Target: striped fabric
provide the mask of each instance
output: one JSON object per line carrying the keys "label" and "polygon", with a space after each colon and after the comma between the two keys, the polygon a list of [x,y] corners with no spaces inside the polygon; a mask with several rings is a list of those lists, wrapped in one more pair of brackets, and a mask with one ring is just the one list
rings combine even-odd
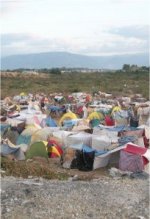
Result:
{"label": "striped fabric", "polygon": [[127,152],[125,150],[121,150],[120,155],[119,165],[119,169],[123,171],[138,172],[140,172],[144,170],[144,165],[142,156],[140,155]]}
{"label": "striped fabric", "polygon": [[130,142],[131,143],[128,143],[124,149],[120,152],[119,169],[124,171],[139,172],[144,170],[144,165],[148,164],[150,160],[150,149],[143,147],[141,147]]}

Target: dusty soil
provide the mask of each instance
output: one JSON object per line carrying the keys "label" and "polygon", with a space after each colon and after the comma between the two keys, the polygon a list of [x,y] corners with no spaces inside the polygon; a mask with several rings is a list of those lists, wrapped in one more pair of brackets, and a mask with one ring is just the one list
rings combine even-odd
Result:
{"label": "dusty soil", "polygon": [[[121,176],[113,177],[109,175],[109,168],[103,168],[93,171],[87,172],[83,172],[76,170],[70,170],[62,169],[57,159],[47,163],[46,160],[39,158],[33,158],[35,159],[25,164],[26,169],[21,168],[26,172],[20,177],[16,177],[15,173],[11,169],[11,174],[6,167],[4,174],[2,170],[1,187],[1,219],[32,219],[36,218],[47,219],[88,219],[90,218],[97,219],[150,219],[149,202],[149,178],[141,175],[137,177]],[[44,177],[52,180],[43,179],[45,178],[41,177],[43,173],[42,171],[37,178],[35,166],[46,165],[46,162],[52,172],[47,172],[45,173],[51,177]],[[15,167],[11,164],[13,169],[19,173],[21,170],[19,162],[15,162]],[[32,167],[33,171],[29,172],[27,171],[29,163]],[[6,175],[15,175],[13,176],[8,176]]]}
{"label": "dusty soil", "polygon": [[4,219],[8,218],[15,219],[41,218],[48,219],[70,219],[74,218],[79,219],[86,219],[90,218],[97,219],[125,219],[129,218],[136,219],[149,219],[149,203],[148,180],[142,179],[132,179],[126,178],[114,179],[104,176],[98,179],[90,181],[74,181],[70,180],[64,181],[52,180],[48,180],[41,178],[26,179],[10,177],[5,177],[1,179],[1,203],[2,213],[1,218]]}

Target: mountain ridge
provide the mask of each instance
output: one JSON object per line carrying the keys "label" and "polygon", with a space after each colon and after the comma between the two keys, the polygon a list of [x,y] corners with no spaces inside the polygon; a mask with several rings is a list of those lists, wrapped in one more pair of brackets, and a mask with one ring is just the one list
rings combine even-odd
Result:
{"label": "mountain ridge", "polygon": [[42,53],[20,54],[16,55],[12,55],[4,57],[1,58],[1,70],[5,70],[7,69],[11,70],[21,68],[37,69],[44,68],[54,68],[58,67],[59,68],[63,67],[70,68],[86,68],[97,69],[101,68],[114,69],[118,69],[122,68],[123,64],[128,64],[142,66],[148,66],[149,64],[149,56],[147,53],[131,54],[122,55],[100,56],[90,56],[65,52],[42,52]]}

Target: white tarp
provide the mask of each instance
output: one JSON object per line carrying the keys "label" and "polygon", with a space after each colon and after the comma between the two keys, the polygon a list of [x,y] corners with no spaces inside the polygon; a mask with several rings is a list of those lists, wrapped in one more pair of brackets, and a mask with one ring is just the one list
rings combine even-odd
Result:
{"label": "white tarp", "polygon": [[90,134],[83,132],[79,132],[81,133],[74,134],[67,137],[67,147],[71,147],[71,145],[79,144],[83,144],[91,147],[92,143],[92,134]]}

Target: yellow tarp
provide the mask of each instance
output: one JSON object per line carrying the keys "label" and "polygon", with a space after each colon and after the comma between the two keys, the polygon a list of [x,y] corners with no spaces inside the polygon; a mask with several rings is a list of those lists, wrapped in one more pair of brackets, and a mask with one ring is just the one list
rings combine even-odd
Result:
{"label": "yellow tarp", "polygon": [[20,95],[21,96],[26,96],[26,93],[25,92],[21,92]]}
{"label": "yellow tarp", "polygon": [[64,114],[61,118],[59,122],[60,125],[62,125],[62,122],[66,119],[77,119],[77,115],[71,112],[68,112]]}
{"label": "yellow tarp", "polygon": [[111,115],[114,115],[112,114],[121,110],[121,107],[119,106],[115,106],[112,110]]}
{"label": "yellow tarp", "polygon": [[100,120],[104,118],[103,114],[99,112],[94,112],[90,113],[90,114],[87,119],[91,121],[91,120],[95,119],[99,119]]}

